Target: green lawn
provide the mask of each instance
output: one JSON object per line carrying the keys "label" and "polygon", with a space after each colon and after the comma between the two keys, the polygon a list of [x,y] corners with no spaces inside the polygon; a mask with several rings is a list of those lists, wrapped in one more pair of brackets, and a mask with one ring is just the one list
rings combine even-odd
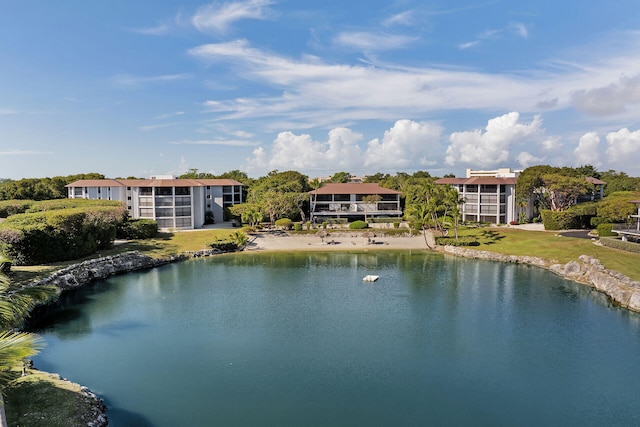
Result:
{"label": "green lawn", "polygon": [[640,280],[640,255],[595,245],[590,239],[581,239],[559,236],[557,232],[535,231],[530,231],[506,228],[487,228],[483,229],[471,228],[459,231],[461,236],[475,236],[481,244],[471,248],[505,254],[522,256],[527,255],[557,261],[564,263],[577,260],[580,255],[588,255],[599,259],[606,268],[620,272],[635,280]]}

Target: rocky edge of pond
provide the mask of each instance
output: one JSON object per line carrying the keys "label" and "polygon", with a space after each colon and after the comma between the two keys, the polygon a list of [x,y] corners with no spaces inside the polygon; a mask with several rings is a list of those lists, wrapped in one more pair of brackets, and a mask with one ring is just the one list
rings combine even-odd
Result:
{"label": "rocky edge of pond", "polygon": [[444,253],[467,258],[523,264],[545,268],[565,278],[591,287],[605,294],[616,304],[631,311],[640,312],[640,283],[618,272],[606,269],[598,259],[582,254],[577,260],[562,264],[554,260],[548,260],[531,256],[525,256],[505,255],[487,251],[475,250],[462,247],[445,246],[440,249]]}
{"label": "rocky edge of pond", "polygon": [[[127,253],[87,260],[64,268],[43,279],[33,282],[30,286],[41,285],[57,286],[63,292],[79,288],[90,283],[116,275],[134,271],[148,269],[173,262],[185,260],[188,256],[176,256],[165,258],[153,258],[135,251]],[[94,427],[103,427],[108,425],[104,401],[85,387],[81,387],[81,394],[93,402],[92,420],[88,420],[87,426]],[[61,378],[64,382],[68,380]]]}
{"label": "rocky edge of pond", "polygon": [[[588,285],[602,292],[618,305],[633,311],[640,312],[640,282],[634,281],[620,273],[605,269],[598,259],[584,255],[580,256],[578,261],[571,261],[565,264],[536,257],[507,255],[486,251],[475,250],[462,247],[444,246],[437,249],[443,253],[468,258],[530,265],[545,268],[565,278]],[[213,252],[184,255],[158,259],[134,251],[127,253],[93,259],[74,264],[58,271],[46,278],[32,283],[32,285],[53,285],[64,291],[78,288],[98,280],[115,275],[139,270],[148,269],[173,262],[185,260],[192,257],[213,255]],[[85,395],[95,400],[95,420],[87,424],[91,426],[104,426],[108,425],[105,413],[106,409],[103,400],[87,389],[83,388]]]}

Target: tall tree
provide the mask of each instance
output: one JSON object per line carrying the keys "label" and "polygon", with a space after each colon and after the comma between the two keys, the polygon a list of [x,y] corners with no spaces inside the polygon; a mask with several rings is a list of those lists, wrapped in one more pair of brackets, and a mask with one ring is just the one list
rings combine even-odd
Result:
{"label": "tall tree", "polygon": [[332,176],[329,181],[333,183],[346,183],[350,181],[351,175],[349,172],[337,172],[332,175]]}

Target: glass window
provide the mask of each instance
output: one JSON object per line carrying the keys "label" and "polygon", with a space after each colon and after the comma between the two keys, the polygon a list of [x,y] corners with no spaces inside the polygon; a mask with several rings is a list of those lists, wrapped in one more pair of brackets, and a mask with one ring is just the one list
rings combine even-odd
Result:
{"label": "glass window", "polygon": [[140,208],[140,217],[148,218],[152,218],[153,216],[153,208]]}
{"label": "glass window", "polygon": [[156,196],[169,196],[173,195],[173,188],[171,187],[157,187],[156,186],[155,191]]}
{"label": "glass window", "polygon": [[333,200],[336,201],[350,201],[350,195],[348,194],[335,194]]}
{"label": "glass window", "polygon": [[180,217],[189,216],[191,215],[191,208],[189,207],[176,207],[175,211],[175,215]]}
{"label": "glass window", "polygon": [[173,208],[156,208],[156,217],[172,217],[173,215]]}
{"label": "glass window", "polygon": [[175,219],[175,223],[176,227],[191,227],[191,218],[189,217],[180,217],[182,218],[177,218]]}
{"label": "glass window", "polygon": [[176,187],[175,190],[175,195],[190,195],[190,187]]}
{"label": "glass window", "polygon": [[140,188],[140,195],[143,196],[151,196],[152,194],[152,188],[150,187],[144,187]]}
{"label": "glass window", "polygon": [[164,219],[157,219],[156,221],[157,223],[159,228],[170,228],[174,226],[174,223],[172,218],[166,218]]}

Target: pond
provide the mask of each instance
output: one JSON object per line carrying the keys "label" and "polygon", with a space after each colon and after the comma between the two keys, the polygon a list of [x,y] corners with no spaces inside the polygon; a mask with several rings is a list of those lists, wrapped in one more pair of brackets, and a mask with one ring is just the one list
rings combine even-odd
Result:
{"label": "pond", "polygon": [[[106,400],[111,426],[223,426],[276,425],[280,426],[461,425],[638,425],[640,421],[640,316],[609,305],[601,294],[534,267],[455,258],[431,253],[329,253],[253,254],[228,255],[180,263],[103,280],[65,297],[62,306],[37,327],[48,345],[35,360],[36,366],[87,386]],[[362,277],[372,274],[380,277],[375,283],[363,282]]]}

